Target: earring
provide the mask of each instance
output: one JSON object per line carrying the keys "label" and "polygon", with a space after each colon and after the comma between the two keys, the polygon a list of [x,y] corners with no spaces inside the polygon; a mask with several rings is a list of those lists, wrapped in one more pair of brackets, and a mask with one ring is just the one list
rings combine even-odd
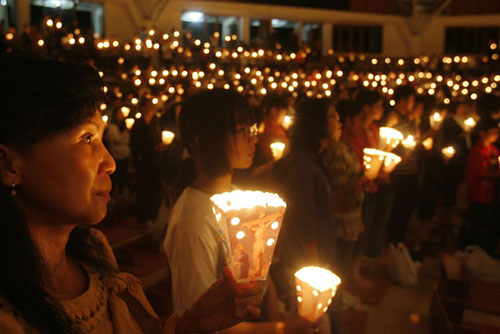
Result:
{"label": "earring", "polygon": [[14,196],[16,195],[16,185],[17,184],[13,183],[11,189],[11,195]]}

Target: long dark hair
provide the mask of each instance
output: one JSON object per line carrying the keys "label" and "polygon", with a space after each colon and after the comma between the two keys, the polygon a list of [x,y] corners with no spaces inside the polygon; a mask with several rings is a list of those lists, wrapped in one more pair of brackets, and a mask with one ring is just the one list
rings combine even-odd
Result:
{"label": "long dark hair", "polygon": [[322,138],[329,137],[327,126],[328,121],[327,117],[329,107],[334,103],[329,99],[309,98],[304,100],[298,105],[294,122],[291,129],[291,150],[293,151],[302,150],[314,152],[318,151],[320,147]]}
{"label": "long dark hair", "polygon": [[[0,144],[19,150],[28,149],[37,142],[71,129],[93,116],[102,96],[102,82],[96,70],[88,66],[71,64],[50,60],[28,58],[20,56],[2,55],[0,59]],[[68,316],[58,302],[48,294],[45,288],[48,282],[45,264],[36,245],[29,234],[24,214],[15,201],[8,187],[0,184],[0,278],[0,296],[7,300],[14,312],[22,317],[32,328],[44,333],[79,333],[79,329],[73,326]],[[81,226],[74,229],[70,235],[66,249],[68,255],[89,269],[104,273],[111,273],[115,270],[110,260],[104,254],[104,245],[93,236],[88,226]]]}
{"label": "long dark hair", "polygon": [[192,96],[183,104],[179,119],[181,135],[183,144],[188,150],[192,157],[199,157],[204,171],[206,172],[208,176],[213,178],[221,176],[230,172],[231,168],[226,151],[228,144],[228,133],[235,133],[238,124],[243,124],[250,125],[256,121],[256,116],[245,98],[237,92],[223,89],[214,89],[200,92]]}

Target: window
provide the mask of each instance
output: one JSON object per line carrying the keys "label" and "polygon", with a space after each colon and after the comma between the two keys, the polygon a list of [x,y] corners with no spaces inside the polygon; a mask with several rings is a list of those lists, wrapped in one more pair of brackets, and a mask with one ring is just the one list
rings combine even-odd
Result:
{"label": "window", "polygon": [[66,31],[70,31],[78,27],[83,33],[90,30],[102,37],[104,33],[103,24],[104,8],[102,4],[72,0],[31,0],[31,25],[38,26],[44,22],[47,17],[54,19],[59,18],[62,22],[63,26]]}
{"label": "window", "polygon": [[445,53],[452,54],[460,53],[477,54],[485,54],[490,52],[490,44],[493,42],[498,43],[500,39],[500,27],[446,27],[445,44]]}
{"label": "window", "polygon": [[375,53],[381,53],[382,47],[382,26],[351,26],[335,25],[333,28],[333,47],[336,52],[352,52]]}

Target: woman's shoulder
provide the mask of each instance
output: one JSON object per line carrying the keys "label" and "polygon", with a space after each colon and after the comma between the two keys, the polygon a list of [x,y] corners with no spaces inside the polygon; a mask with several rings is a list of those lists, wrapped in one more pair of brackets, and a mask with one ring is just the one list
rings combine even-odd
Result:
{"label": "woman's shoulder", "polygon": [[24,321],[4,298],[0,297],[0,333],[5,334],[11,334],[26,333],[26,325],[25,321]]}

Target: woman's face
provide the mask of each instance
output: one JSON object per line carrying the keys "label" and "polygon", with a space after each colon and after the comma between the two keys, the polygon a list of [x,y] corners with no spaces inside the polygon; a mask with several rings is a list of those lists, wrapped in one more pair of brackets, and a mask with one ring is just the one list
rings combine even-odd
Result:
{"label": "woman's face", "polygon": [[371,120],[374,121],[378,121],[382,118],[384,110],[383,105],[383,101],[382,99],[370,106],[367,106],[367,111],[369,114]]}
{"label": "woman's face", "polygon": [[245,125],[238,125],[235,133],[229,134],[229,144],[227,150],[227,155],[232,169],[245,169],[251,166],[255,153],[255,146],[258,140],[257,133],[258,135],[258,129],[256,124],[251,126]]}
{"label": "woman's face", "polygon": [[340,139],[342,132],[342,124],[340,121],[339,116],[335,108],[332,104],[329,108],[327,116],[328,125],[328,132],[330,135],[330,140],[334,141],[338,141]]}
{"label": "woman's face", "polygon": [[38,142],[26,152],[21,154],[19,189],[15,197],[28,216],[35,221],[44,221],[56,224],[94,224],[100,222],[105,216],[108,202],[110,198],[111,184],[110,174],[115,170],[115,162],[103,144],[102,139],[105,124],[97,111],[92,118],[73,129],[44,140]]}

